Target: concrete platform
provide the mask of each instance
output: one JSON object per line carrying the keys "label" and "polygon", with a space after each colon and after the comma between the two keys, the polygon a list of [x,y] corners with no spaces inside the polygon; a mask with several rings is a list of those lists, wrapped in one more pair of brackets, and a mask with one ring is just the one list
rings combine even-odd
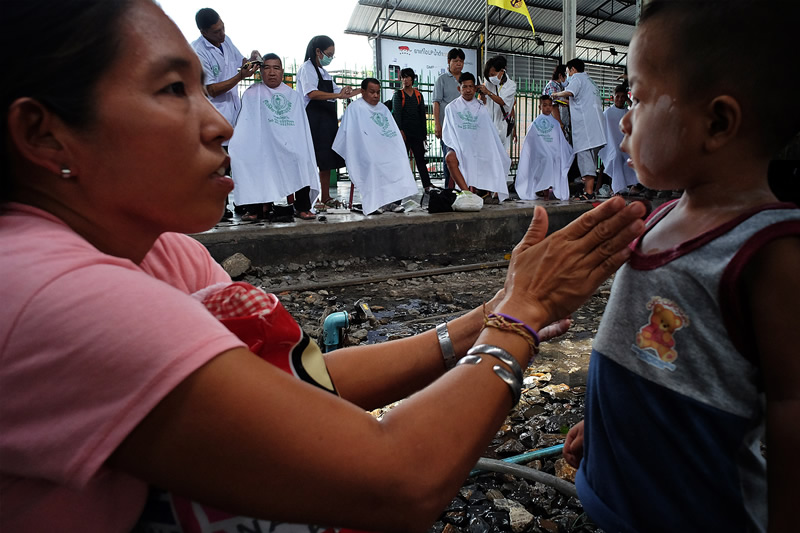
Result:
{"label": "concrete platform", "polygon": [[[193,237],[205,245],[216,260],[221,261],[237,252],[241,252],[257,266],[294,262],[300,263],[323,258],[330,260],[351,257],[374,257],[384,255],[402,258],[445,253],[449,251],[510,251],[521,238],[529,225],[536,205],[543,205],[549,214],[549,231],[558,230],[591,208],[591,203],[583,201],[531,201],[511,200],[498,205],[485,205],[480,212],[443,213],[429,214],[426,209],[419,208],[409,212],[368,215],[352,212],[345,214],[324,213],[326,221],[305,221],[297,218],[293,223],[252,222],[240,223],[236,217],[233,223],[221,225]],[[341,201],[349,196],[349,182],[339,183],[336,194]],[[419,204],[422,194],[421,188],[419,195],[412,198]]]}

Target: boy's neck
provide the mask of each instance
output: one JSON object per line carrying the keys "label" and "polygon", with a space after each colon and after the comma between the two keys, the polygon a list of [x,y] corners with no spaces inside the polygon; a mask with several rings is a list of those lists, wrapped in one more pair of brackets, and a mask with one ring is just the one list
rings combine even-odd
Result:
{"label": "boy's neck", "polygon": [[[681,244],[712,230],[746,212],[777,201],[767,182],[767,172],[768,160],[744,160],[731,157],[728,164],[720,163],[716,171],[712,169],[696,172],[699,177],[687,185],[674,209],[650,232],[642,239],[642,250],[646,253],[654,253],[674,248]],[[732,169],[734,161],[739,167]]]}

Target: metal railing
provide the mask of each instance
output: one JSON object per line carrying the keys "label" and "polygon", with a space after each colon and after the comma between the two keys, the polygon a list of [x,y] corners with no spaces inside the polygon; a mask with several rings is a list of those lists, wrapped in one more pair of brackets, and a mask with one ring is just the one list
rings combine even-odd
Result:
{"label": "metal railing", "polygon": [[[515,98],[515,109],[516,125],[511,144],[510,155],[512,161],[510,175],[515,179],[520,150],[530,125],[540,113],[538,99],[549,80],[518,80]],[[435,136],[435,126],[432,100],[435,78],[417,82],[415,86],[423,96],[426,107],[428,152],[426,154],[429,172],[432,178],[441,178],[443,174],[443,156],[439,140]],[[334,73],[333,78],[337,85],[344,86],[359,87],[365,77],[373,77],[371,72],[344,74]],[[382,94],[389,97],[384,99],[384,103],[390,105],[394,91],[400,87],[399,80],[379,80],[381,84]],[[604,107],[607,107],[613,103],[613,87],[599,86]],[[240,94],[253,83],[260,82],[260,78],[248,78],[239,83]],[[295,88],[295,73],[285,72],[284,81],[288,86]],[[337,105],[341,117],[349,102],[347,100],[338,100]],[[346,178],[348,174],[344,171],[339,173],[340,177]],[[416,177],[416,168],[412,167]]]}

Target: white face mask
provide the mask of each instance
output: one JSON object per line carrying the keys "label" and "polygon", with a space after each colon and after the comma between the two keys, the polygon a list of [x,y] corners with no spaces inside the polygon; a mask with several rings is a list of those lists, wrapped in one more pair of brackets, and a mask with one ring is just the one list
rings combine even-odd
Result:
{"label": "white face mask", "polygon": [[495,85],[500,85],[500,81],[498,77],[496,76],[491,76],[489,79],[489,81]]}

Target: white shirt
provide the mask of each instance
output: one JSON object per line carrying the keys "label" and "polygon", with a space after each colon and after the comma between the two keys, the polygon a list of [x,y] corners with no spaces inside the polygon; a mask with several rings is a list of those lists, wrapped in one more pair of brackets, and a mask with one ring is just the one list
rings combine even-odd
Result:
{"label": "white shirt", "polygon": [[238,205],[278,202],[306,186],[310,186],[310,201],[314,200],[318,193],[320,184],[315,162],[315,154],[306,112],[299,94],[283,83],[272,90],[263,83],[256,83],[247,89],[242,96],[242,106],[229,146],[232,176],[235,183],[234,202]]}
{"label": "white shirt", "polygon": [[569,104],[573,145],[575,152],[583,151],[602,146],[606,144],[605,127],[605,122],[600,94],[600,90],[586,72],[573,74],[569,79],[569,86],[565,89],[573,94],[569,99]]}
{"label": "white shirt", "polygon": [[382,103],[372,106],[360,97],[347,107],[332,147],[340,155],[345,159],[347,170],[353,184],[358,188],[362,199],[363,211],[366,215],[387,204],[418,193],[418,189],[409,165],[407,151],[398,126],[388,108]]}
{"label": "white shirt", "polygon": [[[213,45],[205,37],[201,36],[191,44],[199,58],[206,76],[206,86],[227,80],[236,75],[241,67],[244,57],[227,36],[221,46],[222,50]],[[241,106],[239,93],[237,86],[228,91],[211,98],[211,102],[233,126]]]}
{"label": "white shirt", "polygon": [[[500,137],[501,141],[507,150],[510,143],[510,135],[507,135],[507,128],[508,124],[500,106],[492,98],[486,95],[486,106]],[[516,85],[514,81],[507,77],[506,81],[498,86],[487,80],[485,83],[486,88],[493,94],[498,95],[504,102],[504,106],[506,114],[510,114],[515,103]]]}
{"label": "white shirt", "polygon": [[[307,60],[298,70],[296,76],[297,83],[295,88],[303,97],[304,106],[307,106],[310,100],[308,94],[313,91],[318,90],[319,78],[311,60]],[[318,67],[323,80],[331,80],[333,84],[333,92],[338,93],[342,89],[332,80],[332,76],[322,67]],[[335,101],[335,99],[330,99],[329,102]]]}

